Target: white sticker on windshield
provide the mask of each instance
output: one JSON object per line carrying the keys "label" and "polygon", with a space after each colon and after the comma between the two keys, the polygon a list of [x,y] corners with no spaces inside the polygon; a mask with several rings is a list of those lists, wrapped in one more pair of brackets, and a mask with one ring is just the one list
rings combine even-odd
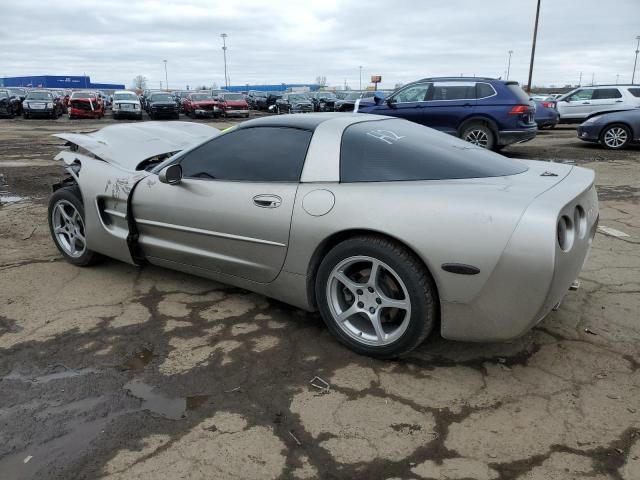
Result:
{"label": "white sticker on windshield", "polygon": [[368,135],[378,139],[388,144],[392,144],[397,141],[406,137],[404,136],[400,136],[393,132],[389,130],[377,129],[379,130],[372,130],[366,133]]}

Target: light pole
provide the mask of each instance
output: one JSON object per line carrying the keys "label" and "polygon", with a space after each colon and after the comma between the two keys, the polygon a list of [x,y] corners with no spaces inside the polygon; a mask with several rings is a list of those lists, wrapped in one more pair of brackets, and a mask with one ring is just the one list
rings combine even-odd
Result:
{"label": "light pole", "polygon": [[226,50],[227,52],[226,42],[226,38],[229,36],[225,33],[223,33],[220,35],[223,41],[223,45],[222,47],[224,59],[224,69],[225,83],[225,87],[228,87],[227,67]]}
{"label": "light pole", "polygon": [[616,74],[616,86],[619,82],[619,79],[620,75],[618,74]]}
{"label": "light pole", "polygon": [[508,64],[506,76],[506,80],[510,79],[509,78],[510,70],[511,59],[513,52],[513,50],[509,50],[508,53]]}
{"label": "light pole", "polygon": [[359,90],[362,91],[362,66],[359,66]]}
{"label": "light pole", "polygon": [[533,69],[535,52],[538,26],[539,18],[540,4],[541,0],[537,0],[537,4],[534,30],[532,46],[530,64],[529,72],[527,89],[529,94],[531,92],[532,75]]}
{"label": "light pole", "polygon": [[163,60],[164,64],[165,74],[165,86],[167,90],[169,89],[168,84],[167,66],[167,59]]}
{"label": "light pole", "polygon": [[638,55],[640,52],[640,35],[638,35],[637,37],[636,35],[637,44],[635,52],[635,56],[633,72],[632,77],[631,84],[634,84],[636,68],[637,65]]}

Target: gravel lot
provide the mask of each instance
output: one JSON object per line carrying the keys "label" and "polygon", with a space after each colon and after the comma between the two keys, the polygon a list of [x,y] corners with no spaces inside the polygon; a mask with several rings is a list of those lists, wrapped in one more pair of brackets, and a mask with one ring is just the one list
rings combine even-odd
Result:
{"label": "gravel lot", "polygon": [[[378,361],[356,355],[335,343],[318,317],[246,291],[154,267],[138,268],[113,261],[82,270],[63,262],[49,237],[45,205],[50,186],[65,174],[52,158],[61,142],[49,134],[63,131],[95,129],[113,122],[109,117],[102,120],[0,120],[0,173],[3,177],[0,223],[0,479],[12,479],[311,478],[551,479],[580,478],[638,480],[640,467],[640,149],[613,153],[577,140],[573,126],[543,132],[532,142],[506,148],[504,154],[514,157],[573,162],[596,171],[601,205],[600,224],[629,234],[621,238],[598,233],[577,292],[568,294],[562,306],[524,337],[504,344],[466,344],[433,337],[408,357],[398,361]],[[309,383],[317,375],[331,386],[322,392]],[[221,128],[233,123],[209,122]]]}

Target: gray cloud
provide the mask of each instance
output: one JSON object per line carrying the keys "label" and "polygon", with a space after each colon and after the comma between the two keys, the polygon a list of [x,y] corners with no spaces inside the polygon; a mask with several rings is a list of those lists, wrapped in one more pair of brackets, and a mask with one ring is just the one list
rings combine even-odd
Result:
{"label": "gray cloud", "polygon": [[[311,82],[319,75],[326,75],[330,85],[358,86],[359,65],[363,65],[363,80],[374,74],[382,74],[385,87],[430,75],[504,75],[508,50],[514,50],[510,78],[526,82],[536,0],[427,0],[309,1],[249,0],[219,4],[210,0],[168,1],[137,1],[111,0],[97,2],[73,0],[62,2],[23,0],[3,3],[0,9],[5,27],[0,33],[0,76],[51,74],[69,75],[90,74],[93,81],[129,83],[136,74],[146,75],[153,87],[164,81],[163,58],[168,60],[169,86],[174,88],[224,82],[220,32],[228,33],[229,75],[233,84],[258,83]],[[583,82],[590,82],[592,73],[598,83],[613,83],[619,73],[621,82],[630,82],[636,35],[640,35],[640,0],[591,0],[571,1],[543,0],[533,84],[575,84],[583,71]]]}

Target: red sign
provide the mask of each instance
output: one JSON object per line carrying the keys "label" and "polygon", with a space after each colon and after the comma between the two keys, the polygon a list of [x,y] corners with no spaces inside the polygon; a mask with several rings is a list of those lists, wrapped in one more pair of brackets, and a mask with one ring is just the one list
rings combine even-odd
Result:
{"label": "red sign", "polygon": [[381,81],[382,77],[379,75],[373,75],[375,76],[371,76],[371,83],[381,83]]}

